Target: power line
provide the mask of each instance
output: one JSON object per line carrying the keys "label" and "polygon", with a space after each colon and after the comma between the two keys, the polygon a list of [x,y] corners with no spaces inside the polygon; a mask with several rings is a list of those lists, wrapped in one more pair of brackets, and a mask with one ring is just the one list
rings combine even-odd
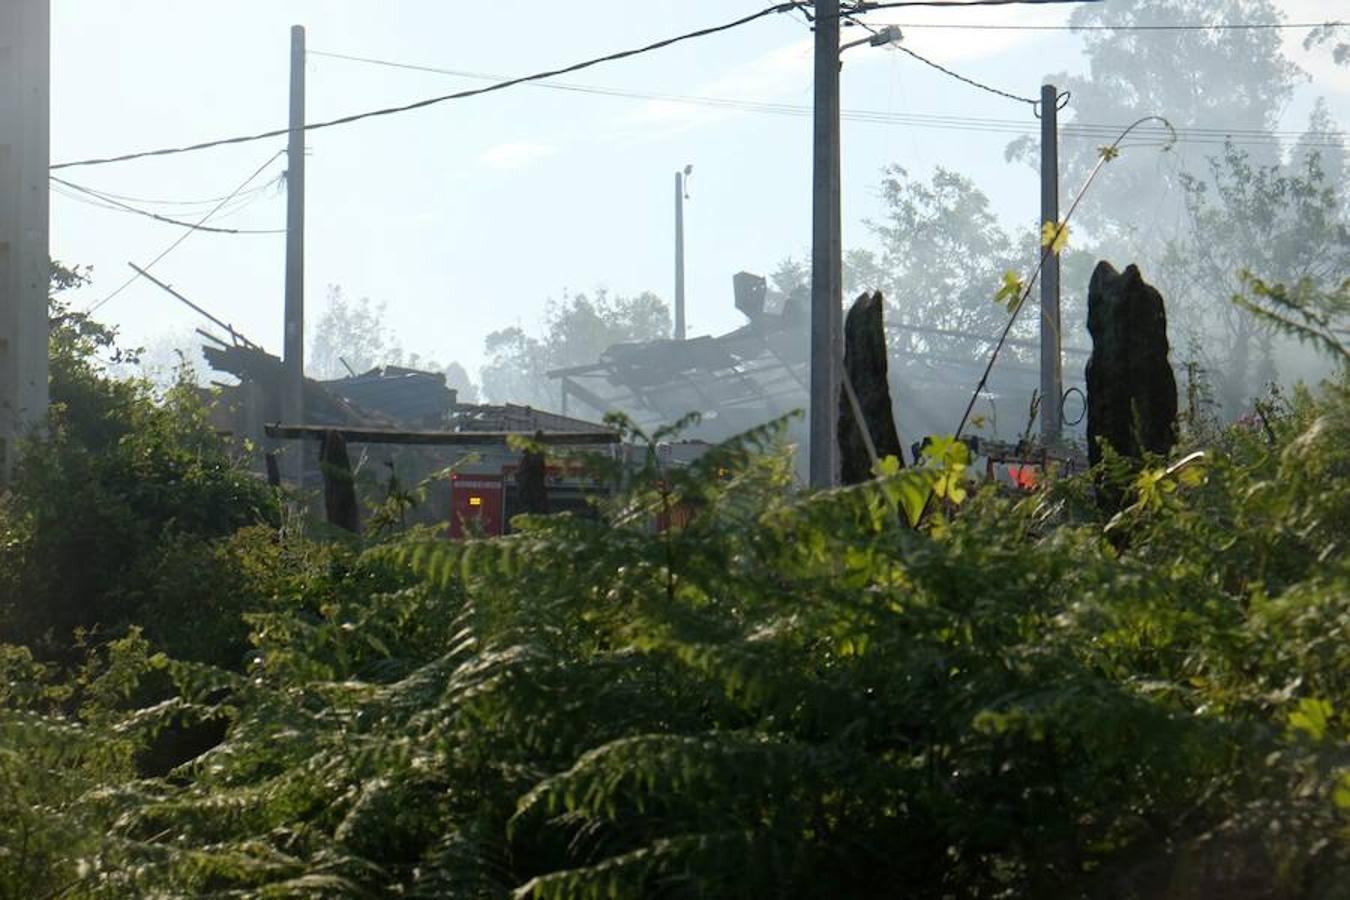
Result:
{"label": "power line", "polygon": [[[512,79],[483,87],[425,99],[407,104],[362,112],[303,126],[307,132],[420,109],[452,100],[465,99],[647,53],[683,42],[724,32],[772,15],[800,10],[801,2],[784,2],[755,12],[723,24],[699,29],[639,47],[616,52],[562,67]],[[52,170],[81,166],[99,165],[151,157],[179,154],[217,147],[258,141],[288,134],[291,129],[281,128],[253,134],[213,140],[184,146],[129,153],[116,156],[84,159],[51,165]],[[1104,0],[945,0],[906,0],[902,2],[868,5],[867,9],[910,7],[932,7],[949,8],[1018,5],[1045,5],[1098,3]]]}
{"label": "power line", "polygon": [[[1126,25],[1099,24],[1095,25],[1040,25],[1018,24],[942,23],[874,23],[910,29],[988,30],[993,31],[1104,31],[1137,32],[1200,31],[1333,28],[1346,26],[1346,22],[1333,21],[1329,22],[1178,24]],[[872,7],[860,11],[870,12]]]}
{"label": "power line", "polygon": [[[1035,107],[1038,101],[1034,99],[1020,96],[980,82],[958,73],[923,56],[912,50],[897,43],[893,42],[887,45],[891,49],[900,51],[948,76],[981,90],[1008,99],[1025,103]],[[857,19],[850,15],[844,17],[875,35],[879,35],[880,31],[869,24]]]}
{"label": "power line", "polygon": [[[627,99],[677,103],[788,117],[810,117],[813,113],[811,106],[776,102],[628,90],[572,82],[538,81],[528,85],[533,88]],[[875,124],[899,124],[929,128],[1019,135],[1029,133],[1033,126],[1021,120],[937,115],[856,109],[844,109],[841,114],[845,120]],[[1230,139],[1237,144],[1271,144],[1305,137],[1304,132],[1195,126],[1177,129],[1179,141],[1188,143],[1221,144]],[[385,67],[473,80],[500,81],[505,76],[310,49],[309,55]],[[1093,139],[1116,136],[1124,126],[1116,124],[1067,123],[1061,126],[1063,137]],[[1314,141],[1310,146],[1340,147],[1344,132],[1327,132],[1323,141]],[[1144,127],[1137,128],[1135,133],[1162,138],[1171,136],[1168,131]]]}
{"label": "power line", "polygon": [[[510,79],[482,87],[429,98],[401,105],[362,112],[303,126],[307,132],[420,109],[449,101],[469,98],[647,53],[687,41],[712,35],[745,25],[770,15],[791,11],[797,8],[797,3],[781,3],[720,25],[706,27],[635,48],[616,52],[559,68]],[[150,157],[173,155],[222,146],[246,143],[287,135],[290,128],[280,128],[254,134],[213,140],[189,145],[60,163],[49,167],[54,170],[73,167],[106,164]],[[1008,2],[1008,0],[982,0],[982,2]]]}
{"label": "power line", "polygon": [[[283,147],[271,156],[251,174],[230,194],[196,223],[188,225],[188,229],[148,263],[140,268],[148,271],[197,231],[224,206],[278,159],[287,152]],[[85,313],[92,314],[110,301],[141,277],[141,271],[138,271],[110,294],[86,308]]]}
{"label": "power line", "polygon": [[[176,206],[180,207],[201,206],[210,206],[230,197],[228,195],[219,196],[194,200],[172,199],[155,199],[116,193],[105,190],[99,189],[93,192],[100,197],[123,201],[129,203],[154,206]],[[236,195],[236,199],[247,197],[266,191],[281,180],[279,175],[278,178],[253,188],[240,192]]]}
{"label": "power line", "polygon": [[875,3],[871,0],[861,0],[848,9],[842,9],[840,16],[856,15],[861,12],[870,12],[874,9],[897,9],[909,7],[928,7],[941,9],[963,7],[1049,7],[1053,5],[1073,3],[1073,4],[1104,3],[1104,0],[897,0],[892,3]]}
{"label": "power line", "polygon": [[[109,202],[78,193],[54,182],[51,186],[52,193],[78,203],[98,209],[121,213],[127,213],[126,209]],[[257,198],[241,198],[241,201],[234,204],[218,213],[216,218],[220,218],[225,215],[232,215],[251,204]],[[190,223],[175,220],[175,224],[179,224],[190,227]],[[231,230],[222,228],[216,230],[227,233]],[[243,233],[251,233],[247,230],[239,230]]]}
{"label": "power line", "polygon": [[[165,216],[124,203],[94,190],[54,176],[49,176],[52,181],[67,188],[102,202],[87,201],[67,193],[68,197],[103,208],[140,215],[164,223],[210,233],[237,235],[249,235],[285,233],[285,229],[247,229],[225,228],[191,223]],[[234,198],[227,196],[226,200]]]}
{"label": "power line", "polygon": [[897,0],[897,2],[872,2],[865,0],[854,4],[848,10],[841,10],[840,17],[865,13],[881,9],[925,7],[930,8],[952,8],[1006,6],[1010,5],[1045,6],[1067,4],[1076,4],[1080,5],[1104,2],[1104,0]]}

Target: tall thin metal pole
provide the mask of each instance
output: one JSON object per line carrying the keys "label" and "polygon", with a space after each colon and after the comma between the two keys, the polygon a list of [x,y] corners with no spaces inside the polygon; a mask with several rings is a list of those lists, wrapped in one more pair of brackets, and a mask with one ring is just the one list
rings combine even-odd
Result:
{"label": "tall thin metal pole", "polygon": [[840,197],[839,0],[816,0],[815,25],[813,155],[813,224],[811,325],[810,358],[809,470],[811,486],[822,488],[838,484],[837,416],[839,405],[839,362],[842,326],[842,267]]}
{"label": "tall thin metal pole", "polygon": [[[287,217],[282,414],[287,425],[305,425],[303,395],[304,359],[304,302],[305,124],[305,28],[296,24],[291,31],[291,37],[287,190]],[[296,485],[303,480],[303,458],[298,451],[287,462],[288,475]]]}
{"label": "tall thin metal pole", "polygon": [[686,337],[684,243],[684,174],[678,170],[675,174],[675,307],[674,336],[676,340],[683,341]]}
{"label": "tall thin metal pole", "polygon": [[17,459],[18,438],[45,424],[48,407],[48,292],[51,272],[48,251],[49,194],[50,0],[0,0],[0,482],[4,482]]}
{"label": "tall thin metal pole", "polygon": [[[1040,276],[1040,409],[1042,442],[1047,445],[1056,444],[1061,438],[1062,427],[1061,400],[1063,395],[1062,374],[1060,297],[1060,259],[1058,253],[1053,253],[1046,263]],[[1041,223],[1059,223],[1057,119],[1058,93],[1055,86],[1047,84],[1042,87],[1040,104],[1041,122]]]}

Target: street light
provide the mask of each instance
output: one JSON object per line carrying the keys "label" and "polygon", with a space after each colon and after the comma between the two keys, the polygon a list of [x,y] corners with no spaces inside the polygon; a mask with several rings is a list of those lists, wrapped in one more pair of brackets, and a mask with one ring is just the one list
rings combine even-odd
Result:
{"label": "street light", "polygon": [[840,0],[817,0],[815,7],[815,99],[813,129],[813,224],[810,362],[809,483],[815,488],[829,488],[838,484],[839,472],[837,425],[842,367],[842,259],[840,193],[840,108],[839,77],[842,51],[859,45],[884,46],[901,40],[900,28],[890,25],[867,37],[840,45]]}
{"label": "street light", "polygon": [[899,42],[902,38],[901,28],[895,25],[888,25],[864,38],[843,44],[839,48],[840,54],[851,48],[865,44],[875,47],[887,46]]}

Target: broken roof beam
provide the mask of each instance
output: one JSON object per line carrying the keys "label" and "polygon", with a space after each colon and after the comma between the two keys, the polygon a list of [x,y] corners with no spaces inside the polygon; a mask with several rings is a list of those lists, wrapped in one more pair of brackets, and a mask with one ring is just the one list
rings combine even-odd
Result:
{"label": "broken roof beam", "polygon": [[516,437],[549,445],[582,445],[615,444],[620,442],[620,434],[615,431],[461,431],[457,432],[435,431],[417,431],[377,428],[356,428],[315,425],[297,426],[274,423],[265,425],[265,432],[268,437],[284,439],[306,439],[321,440],[326,432],[333,431],[339,433],[348,443],[381,443],[448,446],[457,445],[501,445]]}
{"label": "broken roof beam", "polygon": [[574,378],[564,375],[563,380],[569,394],[577,398],[599,412],[606,413],[615,408],[616,402],[607,400],[581,385]]}

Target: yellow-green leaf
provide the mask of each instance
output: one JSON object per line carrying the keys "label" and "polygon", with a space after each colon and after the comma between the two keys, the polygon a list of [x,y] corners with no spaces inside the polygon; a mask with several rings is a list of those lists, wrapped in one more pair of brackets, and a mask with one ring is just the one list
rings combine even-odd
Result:
{"label": "yellow-green leaf", "polygon": [[1350,809],[1350,771],[1341,776],[1340,782],[1333,791],[1333,799],[1336,806],[1341,809]]}
{"label": "yellow-green leaf", "polygon": [[995,302],[1005,306],[1010,313],[1014,310],[1024,290],[1024,283],[1017,272],[1009,270],[1004,273],[1000,288],[995,296]]}
{"label": "yellow-green leaf", "polygon": [[1304,732],[1314,741],[1323,740],[1333,713],[1333,707],[1329,701],[1313,698],[1304,698],[1299,702],[1297,710],[1290,715],[1289,722],[1291,729]]}
{"label": "yellow-green leaf", "polygon": [[883,478],[897,475],[902,469],[901,462],[895,455],[888,455],[876,461],[873,467],[873,475]]}
{"label": "yellow-green leaf", "polygon": [[907,520],[911,527],[917,525],[922,515],[932,488],[932,476],[930,472],[915,469],[911,469],[895,482],[895,497],[904,513]]}
{"label": "yellow-green leaf", "polygon": [[1120,152],[1119,148],[1113,145],[1100,146],[1098,152],[1101,158],[1108,162],[1114,160],[1119,156]]}
{"label": "yellow-green leaf", "polygon": [[1041,247],[1050,247],[1053,253],[1058,254],[1067,246],[1070,232],[1067,222],[1058,222],[1047,221],[1042,225],[1041,242]]}

